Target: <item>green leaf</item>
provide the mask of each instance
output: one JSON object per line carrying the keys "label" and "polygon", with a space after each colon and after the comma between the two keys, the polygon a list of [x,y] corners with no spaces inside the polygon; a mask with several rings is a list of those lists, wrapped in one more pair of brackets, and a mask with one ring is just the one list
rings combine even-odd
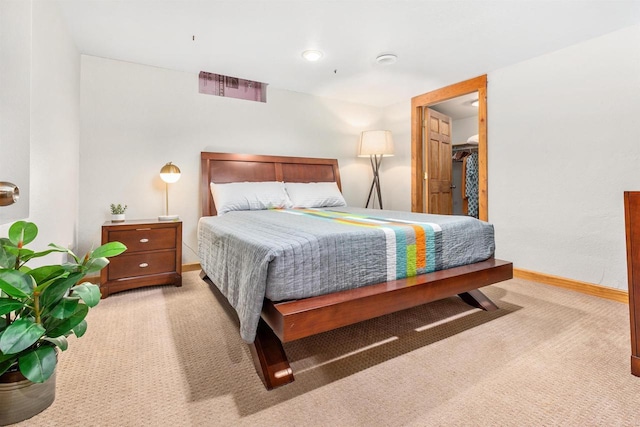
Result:
{"label": "green leaf", "polygon": [[47,246],[54,248],[53,251],[58,252],[66,253],[72,256],[77,264],[78,263],[81,262],[80,261],[73,251],[69,249],[59,245],[53,244],[55,243],[51,243]]}
{"label": "green leaf", "polygon": [[7,250],[8,247],[15,248],[13,244],[11,243],[9,239],[5,238],[0,238],[0,268],[13,268],[15,265],[16,256],[8,251]]}
{"label": "green leaf", "polygon": [[56,252],[67,253],[71,253],[73,252],[69,249],[62,246],[51,243],[48,245],[47,246],[53,248],[46,251],[48,253]]}
{"label": "green leaf", "polygon": [[0,350],[5,354],[16,354],[26,349],[35,343],[45,334],[45,328],[41,325],[35,323],[32,319],[24,318],[20,318],[7,327],[0,338]]}
{"label": "green leaf", "polygon": [[[18,247],[14,246],[5,246],[5,251],[11,256],[17,258],[20,250]],[[12,265],[11,265],[7,268],[11,268],[14,266]]]}
{"label": "green leaf", "polygon": [[54,347],[47,345],[39,348],[24,355],[19,358],[19,368],[21,373],[29,380],[36,383],[41,383],[47,380],[52,375],[55,370],[57,359]]}
{"label": "green leaf", "polygon": [[72,315],[65,319],[54,322],[47,328],[47,336],[54,338],[63,335],[72,330],[81,322],[83,321],[86,316],[88,312],[89,307],[84,304],[78,304],[75,311]]}
{"label": "green leaf", "polygon": [[[30,250],[22,249],[21,248],[21,253],[20,255],[21,261],[25,262],[32,259],[42,257],[54,252],[60,252],[59,250],[55,250],[53,249],[40,252],[35,252]],[[22,251],[28,251],[30,252],[26,252],[23,256]]]}
{"label": "green leaf", "polygon": [[88,282],[86,282],[71,289],[76,294],[90,307],[95,307],[100,301],[101,295],[99,286]]}
{"label": "green leaf", "polygon": [[21,247],[27,244],[32,242],[38,234],[38,228],[34,223],[25,221],[16,221],[9,228],[9,239],[15,246]]}
{"label": "green leaf", "polygon": [[78,325],[72,329],[74,334],[79,338],[83,336],[86,332],[87,328],[87,324],[86,320],[82,320]]}
{"label": "green leaf", "polygon": [[62,298],[60,302],[52,308],[49,314],[54,318],[59,319],[64,319],[70,317],[74,313],[79,301],[77,298]]}
{"label": "green leaf", "polygon": [[27,262],[28,260],[32,258],[35,253],[34,251],[26,248],[20,248],[22,249],[18,249],[18,251],[17,255],[20,260],[20,263],[23,264]]}
{"label": "green leaf", "polygon": [[1,352],[0,353],[0,363],[2,363],[8,360],[13,360],[14,362],[17,361],[16,355],[14,354],[5,354]]}
{"label": "green leaf", "polygon": [[21,309],[25,306],[22,302],[11,298],[0,298],[0,315],[4,315],[11,312]]}
{"label": "green leaf", "polygon": [[14,361],[12,360],[8,360],[6,361],[0,362],[0,375],[1,375],[5,372],[13,365]]}
{"label": "green leaf", "polygon": [[55,338],[44,337],[43,340],[46,341],[53,343],[55,345],[63,351],[66,351],[68,347],[68,342],[66,337],[64,336],[60,336]]}
{"label": "green leaf", "polygon": [[120,242],[109,242],[95,249],[91,254],[91,258],[97,258],[110,257],[118,255],[125,251],[128,248]]}
{"label": "green leaf", "polygon": [[48,266],[43,266],[30,270],[28,274],[34,278],[36,284],[40,284],[55,278],[66,272],[60,265],[46,265]]}
{"label": "green leaf", "polygon": [[57,279],[43,291],[40,297],[40,302],[43,309],[52,307],[59,302],[69,289],[75,285],[84,275],[83,273],[71,273],[68,277]]}
{"label": "green leaf", "polygon": [[23,298],[31,296],[33,291],[33,282],[31,277],[23,272],[9,269],[0,270],[0,289],[10,296],[16,298]]}
{"label": "green leaf", "polygon": [[33,241],[36,237],[38,233],[37,227],[34,223],[23,221],[17,221],[9,228],[8,235],[9,238],[12,243],[19,247],[21,247]]}
{"label": "green leaf", "polygon": [[104,257],[100,257],[102,258],[92,258],[89,262],[85,267],[86,268],[85,273],[87,274],[100,271],[101,270],[107,265],[109,264],[109,260]]}

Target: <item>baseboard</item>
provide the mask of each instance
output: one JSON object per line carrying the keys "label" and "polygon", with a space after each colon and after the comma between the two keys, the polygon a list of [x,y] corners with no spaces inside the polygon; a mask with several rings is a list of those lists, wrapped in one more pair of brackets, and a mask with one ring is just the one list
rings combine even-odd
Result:
{"label": "baseboard", "polygon": [[185,272],[199,270],[201,269],[201,267],[200,263],[190,263],[188,264],[183,264],[182,267],[182,272]]}
{"label": "baseboard", "polygon": [[535,281],[541,283],[559,287],[598,297],[628,304],[628,292],[617,289],[601,286],[547,274],[535,272],[517,268],[513,269],[514,278],[518,278]]}

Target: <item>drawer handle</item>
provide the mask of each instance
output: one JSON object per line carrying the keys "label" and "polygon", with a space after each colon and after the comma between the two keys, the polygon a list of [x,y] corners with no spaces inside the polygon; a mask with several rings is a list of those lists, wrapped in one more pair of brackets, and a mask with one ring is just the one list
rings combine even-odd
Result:
{"label": "drawer handle", "polygon": [[149,242],[149,239],[147,238],[142,238],[141,240],[140,238],[140,243],[145,243]]}
{"label": "drawer handle", "polygon": [[145,268],[149,266],[149,264],[147,263],[143,263],[139,264],[139,267],[141,268]]}

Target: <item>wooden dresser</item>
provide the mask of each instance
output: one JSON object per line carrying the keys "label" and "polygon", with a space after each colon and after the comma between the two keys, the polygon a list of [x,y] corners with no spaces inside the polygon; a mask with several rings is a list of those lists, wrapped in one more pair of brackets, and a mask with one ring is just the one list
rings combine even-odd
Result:
{"label": "wooden dresser", "polygon": [[628,275],[628,287],[630,316],[631,338],[631,371],[633,375],[640,376],[640,192],[624,192],[626,235]]}
{"label": "wooden dresser", "polygon": [[114,241],[122,242],[128,249],[121,255],[111,258],[109,264],[101,272],[101,292],[104,299],[112,293],[147,286],[169,284],[177,286],[182,286],[182,225],[182,221],[132,220],[119,223],[106,222],[102,227],[102,244]]}

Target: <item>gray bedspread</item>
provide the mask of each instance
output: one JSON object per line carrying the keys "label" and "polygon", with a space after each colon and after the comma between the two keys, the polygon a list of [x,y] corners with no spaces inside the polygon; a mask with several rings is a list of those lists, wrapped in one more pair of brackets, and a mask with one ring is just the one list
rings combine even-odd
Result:
{"label": "gray bedspread", "polygon": [[201,218],[198,227],[198,252],[203,270],[225,296],[239,314],[241,338],[249,343],[254,341],[264,297],[277,301],[305,298],[368,285],[428,272],[478,262],[492,257],[495,249],[493,225],[469,217],[436,215],[342,207],[322,211],[274,210],[230,212],[222,216]]}

